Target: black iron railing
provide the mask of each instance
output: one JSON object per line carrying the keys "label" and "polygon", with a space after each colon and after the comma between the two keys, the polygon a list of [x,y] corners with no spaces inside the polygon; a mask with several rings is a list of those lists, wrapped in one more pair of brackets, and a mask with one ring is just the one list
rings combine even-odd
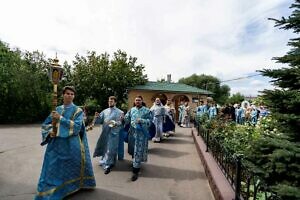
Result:
{"label": "black iron railing", "polygon": [[211,153],[218,164],[221,170],[225,176],[235,192],[235,200],[281,200],[280,198],[270,191],[268,187],[264,184],[259,177],[255,175],[256,174],[248,169],[243,162],[242,155],[235,155],[230,152],[224,148],[218,140],[207,130],[200,126],[198,126],[197,129],[198,133],[204,141],[206,145],[206,152],[211,152]]}

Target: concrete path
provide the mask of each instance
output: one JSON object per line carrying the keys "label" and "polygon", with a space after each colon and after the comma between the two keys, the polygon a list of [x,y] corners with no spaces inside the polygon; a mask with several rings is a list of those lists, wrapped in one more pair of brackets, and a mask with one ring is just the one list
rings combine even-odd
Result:
{"label": "concrete path", "polygon": [[[127,153],[124,161],[118,162],[110,174],[104,175],[102,168],[98,166],[98,159],[92,159],[94,171],[97,183],[96,189],[90,190],[80,191],[66,198],[74,200],[94,200],[98,199],[105,200],[170,200],[212,200],[213,198],[203,167],[197,153],[191,134],[191,129],[176,127],[176,135],[165,140],[161,143],[149,143],[149,159],[147,163],[143,163],[141,173],[139,179],[135,182],[130,182],[131,172],[131,161],[130,157]],[[0,200],[22,200],[33,199],[36,189],[37,182],[39,177],[45,148],[40,146],[40,125],[6,126],[1,125],[0,128]],[[100,133],[100,127],[97,127],[88,133],[89,145],[92,153]]]}

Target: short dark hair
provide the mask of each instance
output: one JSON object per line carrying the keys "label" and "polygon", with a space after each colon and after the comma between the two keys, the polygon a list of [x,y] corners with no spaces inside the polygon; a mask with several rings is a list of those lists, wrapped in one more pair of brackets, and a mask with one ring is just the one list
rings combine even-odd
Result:
{"label": "short dark hair", "polygon": [[140,98],[143,102],[143,97],[140,95],[138,95],[134,98]]}
{"label": "short dark hair", "polygon": [[117,98],[115,96],[111,96],[108,98],[114,100],[114,102],[117,102]]}
{"label": "short dark hair", "polygon": [[[144,101],[143,102],[143,97],[140,95],[138,95],[134,98],[140,98],[142,101],[142,106],[145,106],[146,108],[146,105]],[[134,101],[133,106],[136,106]]]}
{"label": "short dark hair", "polygon": [[63,89],[63,94],[65,94],[66,90],[70,90],[74,92],[75,95],[76,91],[74,87],[72,86],[65,86]]}

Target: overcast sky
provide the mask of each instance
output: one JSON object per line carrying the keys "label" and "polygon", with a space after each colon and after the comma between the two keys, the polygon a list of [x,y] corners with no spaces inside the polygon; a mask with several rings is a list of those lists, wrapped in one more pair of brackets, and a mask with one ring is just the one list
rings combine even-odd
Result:
{"label": "overcast sky", "polygon": [[[145,0],[50,0],[2,0],[0,15],[0,40],[7,43],[11,46],[30,51],[37,50],[44,52],[47,57],[54,57],[56,51],[61,62],[74,60],[75,54],[86,55],[87,51],[95,50],[98,54],[106,52],[111,54],[118,49],[125,50],[128,54],[138,58],[138,63],[146,66],[146,73],[152,82],[165,77],[170,73],[173,81],[189,76],[194,73],[212,75],[217,77],[221,80],[228,80],[256,74],[256,70],[264,68],[278,68],[283,66],[271,60],[272,56],[283,56],[289,49],[286,45],[289,39],[294,36],[291,31],[280,30],[274,27],[274,23],[267,18],[279,18],[290,15],[291,11],[289,7],[293,0]],[[259,90],[271,87],[266,78],[259,76],[237,81],[226,82],[231,88],[231,93],[240,92],[245,95],[256,95]]]}

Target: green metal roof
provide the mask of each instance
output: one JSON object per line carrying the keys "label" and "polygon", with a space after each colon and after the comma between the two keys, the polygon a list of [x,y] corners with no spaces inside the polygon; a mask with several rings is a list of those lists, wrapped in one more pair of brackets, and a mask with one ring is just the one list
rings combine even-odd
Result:
{"label": "green metal roof", "polygon": [[154,82],[150,81],[151,82],[148,82],[144,85],[138,85],[128,89],[131,90],[143,90],[162,91],[167,92],[186,93],[205,94],[209,95],[214,93],[212,93],[212,92],[195,87],[180,83],[159,82]]}

